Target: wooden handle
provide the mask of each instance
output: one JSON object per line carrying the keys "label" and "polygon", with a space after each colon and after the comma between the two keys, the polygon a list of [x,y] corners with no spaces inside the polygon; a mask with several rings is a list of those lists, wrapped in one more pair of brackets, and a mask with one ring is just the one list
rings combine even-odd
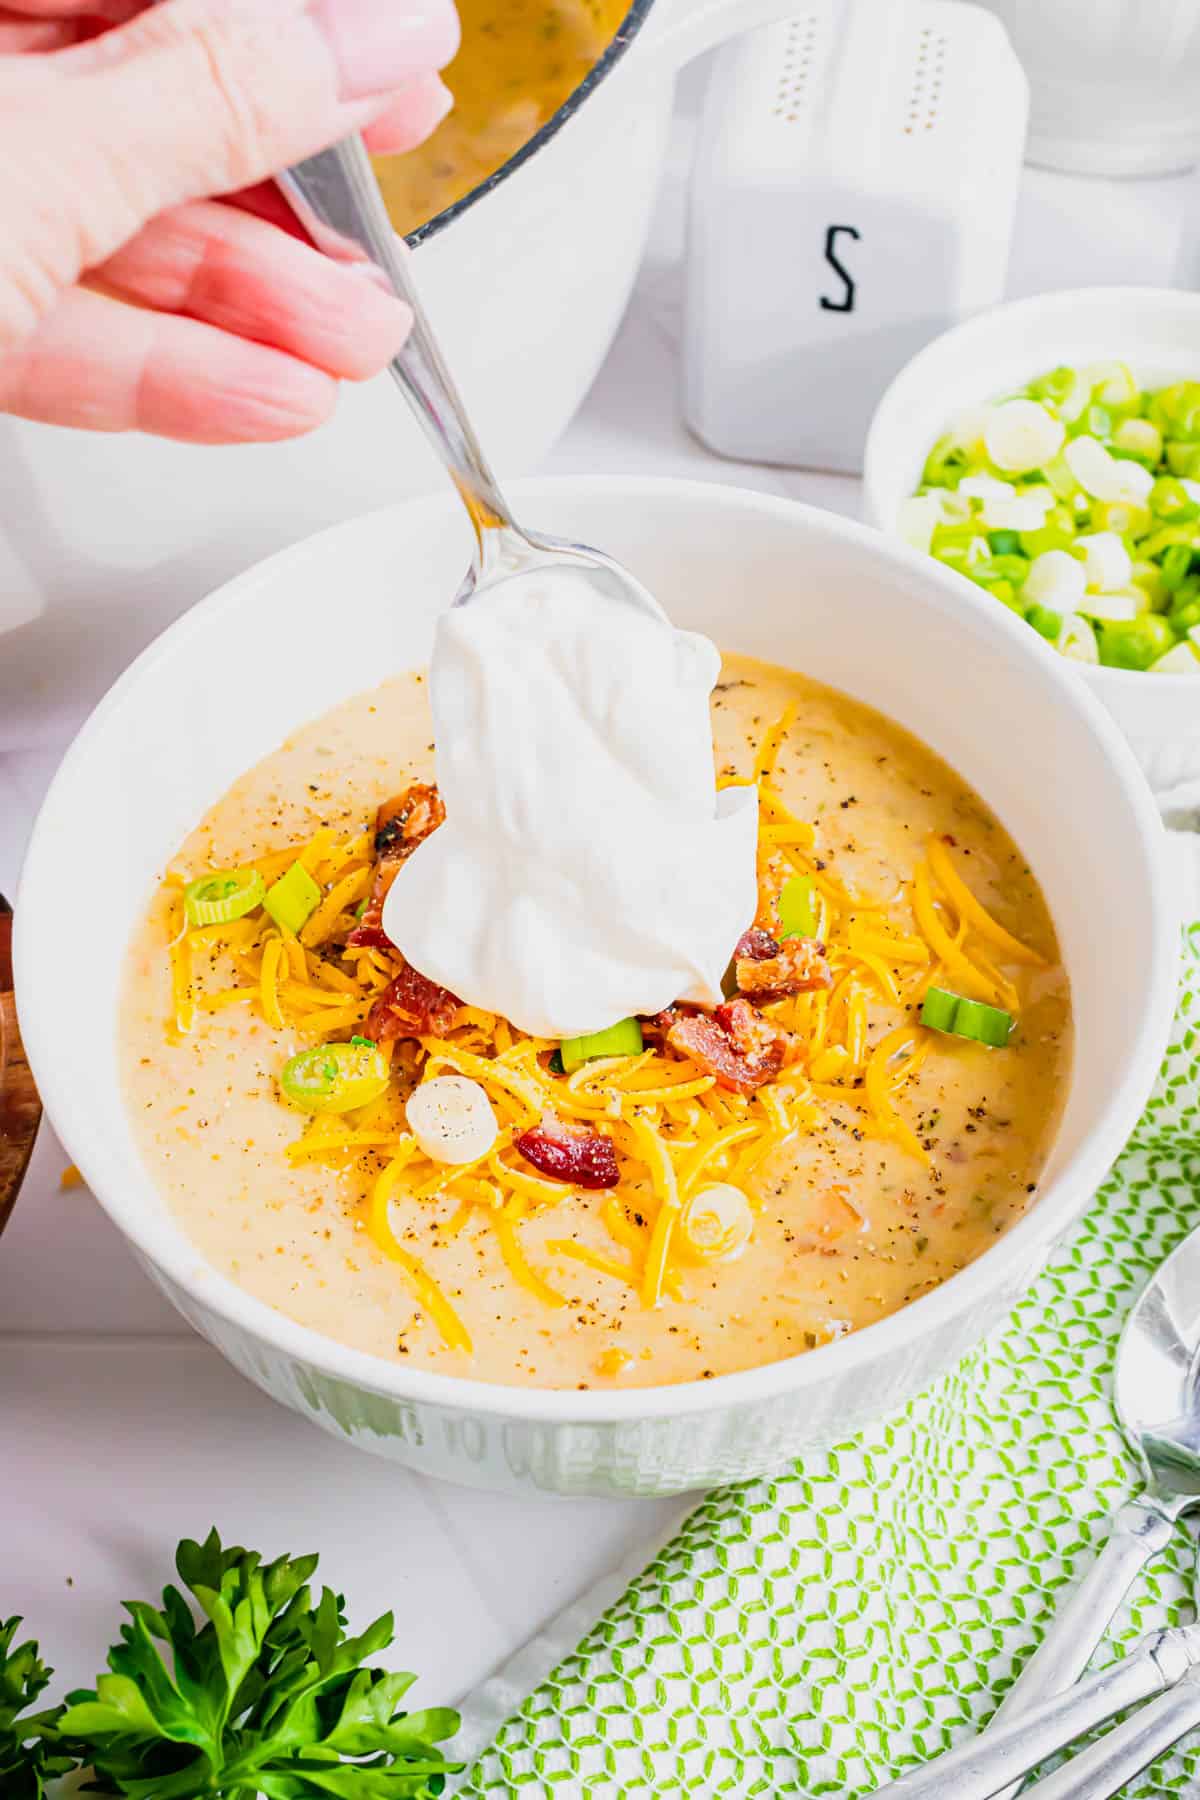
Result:
{"label": "wooden handle", "polygon": [[43,1111],[24,1052],[18,1026],[13,991],[11,946],[12,930],[12,910],[0,895],[0,1227],[1,1231],[15,1202],[32,1150]]}

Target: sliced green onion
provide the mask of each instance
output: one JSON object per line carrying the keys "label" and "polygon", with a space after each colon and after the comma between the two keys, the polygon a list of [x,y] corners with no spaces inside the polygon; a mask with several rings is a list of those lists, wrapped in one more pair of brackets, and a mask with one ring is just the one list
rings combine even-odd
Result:
{"label": "sliced green onion", "polygon": [[927,990],[921,1013],[921,1024],[945,1034],[960,1036],[996,1049],[1008,1044],[1014,1023],[1012,1015],[1006,1011],[936,987]]}
{"label": "sliced green onion", "polygon": [[602,1031],[565,1040],[561,1043],[560,1050],[563,1071],[569,1075],[589,1061],[599,1058],[633,1056],[640,1054],[644,1047],[640,1022],[635,1018],[628,1018]]}
{"label": "sliced green onion", "polygon": [[236,921],[263,903],[265,892],[264,882],[258,871],[248,868],[221,871],[201,877],[189,884],[184,891],[184,902],[187,921],[194,926],[214,925]]}
{"label": "sliced green onion", "polygon": [[302,1051],[287,1062],[280,1077],[281,1090],[290,1102],[304,1111],[342,1113],[367,1105],[386,1090],[390,1076],[389,1064],[377,1047],[358,1038],[350,1043],[329,1043]]}
{"label": "sliced green onion", "polygon": [[1120,422],[1113,434],[1113,443],[1115,448],[1143,459],[1152,469],[1161,460],[1163,452],[1163,439],[1161,431],[1151,421],[1141,418],[1126,418]]}
{"label": "sliced green onion", "polygon": [[1042,636],[1052,643],[1057,640],[1063,624],[1063,614],[1042,605],[1035,605],[1029,608],[1025,616],[1028,623]]}
{"label": "sliced green onion", "polygon": [[1166,460],[1168,467],[1173,474],[1184,478],[1200,476],[1200,445],[1171,442],[1166,445]]}
{"label": "sliced green onion", "polygon": [[943,1033],[952,1031],[960,996],[939,988],[931,986],[926,993],[921,1012],[921,1024]]}
{"label": "sliced green onion", "polygon": [[1191,637],[1194,630],[1200,623],[1200,598],[1194,598],[1181,606],[1177,605],[1172,607],[1167,620],[1171,628],[1178,636]]}
{"label": "sliced green onion", "polygon": [[1135,621],[1142,610],[1142,596],[1128,593],[1090,593],[1077,603],[1078,613],[1095,623],[1130,622]]}
{"label": "sliced green onion", "polygon": [[938,496],[932,494],[915,496],[902,502],[897,514],[897,529],[902,539],[915,549],[925,553],[930,551],[934,531],[943,519],[943,511]]}
{"label": "sliced green onion", "polygon": [[296,862],[267,890],[263,904],[266,911],[277,925],[296,935],[321,902],[321,890],[302,863]]}
{"label": "sliced green onion", "polygon": [[1140,398],[1139,389],[1128,366],[1123,363],[1112,362],[1088,366],[1081,372],[1092,385],[1093,396],[1098,403],[1107,408],[1122,409],[1136,406]]}
{"label": "sliced green onion", "polygon": [[1023,554],[998,554],[981,563],[975,571],[975,579],[990,587],[995,581],[1006,580],[1019,587],[1027,580],[1031,564]]}
{"label": "sliced green onion", "polygon": [[1200,675],[1200,648],[1186,637],[1182,642],[1176,643],[1170,651],[1151,665],[1149,673]]}
{"label": "sliced green onion", "polygon": [[1063,365],[1030,383],[1029,390],[1031,397],[1041,400],[1051,406],[1059,418],[1068,424],[1073,423],[1088,404],[1092,390],[1091,384],[1082,371]]}
{"label": "sliced green onion", "polygon": [[1192,550],[1188,545],[1176,543],[1169,546],[1162,556],[1161,567],[1163,583],[1169,593],[1178,589],[1191,570]]}
{"label": "sliced green onion", "polygon": [[1100,660],[1098,641],[1093,627],[1087,620],[1074,613],[1068,613],[1064,618],[1062,629],[1057,640],[1056,647],[1060,653],[1074,660],[1087,664],[1098,665]]}
{"label": "sliced green onion", "polygon": [[1189,495],[1180,478],[1168,475],[1156,479],[1149,493],[1148,502],[1151,511],[1159,518],[1170,524],[1186,523],[1200,517],[1200,507]]}
{"label": "sliced green onion", "polygon": [[780,893],[778,903],[779,941],[797,937],[813,937],[817,928],[815,885],[812,876],[796,876],[786,881]]}
{"label": "sliced green onion", "polygon": [[1147,613],[1127,622],[1105,622],[1099,634],[1100,660],[1106,666],[1145,671],[1172,648],[1176,638],[1171,626],[1160,614]]}
{"label": "sliced green onion", "polygon": [[907,503],[908,539],[1019,615],[1064,655],[1087,664],[1168,672],[1193,666],[1187,633],[1200,623],[1200,380],[1142,391],[1125,363],[1108,362],[1076,368],[1061,364],[957,420],[927,458],[919,496]]}

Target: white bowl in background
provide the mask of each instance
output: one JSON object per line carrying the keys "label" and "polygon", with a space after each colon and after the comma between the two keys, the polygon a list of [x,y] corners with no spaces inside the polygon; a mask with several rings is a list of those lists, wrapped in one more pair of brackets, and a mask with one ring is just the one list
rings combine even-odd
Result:
{"label": "white bowl in background", "polygon": [[[899,505],[917,489],[928,451],[956,416],[978,403],[1001,395],[1056,365],[1119,359],[1127,363],[1142,386],[1163,385],[1178,379],[1200,379],[1200,294],[1171,289],[1101,287],[1059,292],[997,306],[937,337],[907,363],[884,392],[872,419],[864,454],[864,499],[866,518],[886,532],[895,532]],[[1200,677],[1163,675],[1071,664],[1120,723],[1153,787],[1159,793],[1200,778]],[[963,589],[975,587],[964,577],[954,576]]]}
{"label": "white bowl in background", "polygon": [[[467,520],[454,497],[411,502],[338,526],[268,560],[220,589],[151,645],[102,702],[64,760],[35,827],[16,909],[16,989],[28,1054],[49,1115],[90,1188],[176,1307],[252,1381],[334,1434],[432,1474],[484,1487],[575,1494],[666,1494],[777,1469],[806,1447],[838,1440],[910,1399],[999,1319],[1088,1201],[1143,1108],[1163,1052],[1176,990],[1175,903],[1155,807],[1119,730],[1070,669],[1011,615],[931,561],[857,524],[777,498],[702,483],[617,479],[522,482],[513,491],[520,517],[616,553],[661,597],[679,624],[706,631],[729,648],[797,667],[882,710],[928,742],[986,798],[1028,856],[1053,913],[1074,995],[1077,1048],[1060,1128],[1036,1205],[973,1265],[893,1317],[808,1355],[703,1382],[623,1392],[525,1390],[402,1367],[338,1345],[258,1301],[208,1264],[174,1221],[140,1159],[121,1097],[115,1023],[125,947],[165,862],[230,783],[301,724],[387,675],[427,660],[436,617],[458,584],[469,550]],[[80,922],[79,869],[102,870]],[[63,956],[85,929],[87,955]]]}

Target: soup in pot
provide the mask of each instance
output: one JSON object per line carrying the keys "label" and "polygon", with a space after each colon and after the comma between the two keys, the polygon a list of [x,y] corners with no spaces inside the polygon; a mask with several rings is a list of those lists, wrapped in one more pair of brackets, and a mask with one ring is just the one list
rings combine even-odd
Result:
{"label": "soup in pot", "polygon": [[406,965],[379,929],[381,895],[398,865],[440,823],[426,680],[412,673],[352,699],[304,729],[234,784],[179,851],[131,944],[120,1021],[127,1099],[144,1160],[182,1227],[213,1266],[286,1316],[357,1350],[451,1374],[544,1388],[636,1386],[704,1379],[808,1351],[892,1314],[968,1265],[1033,1202],[1064,1092],[1070,1057],[1069,995],[1051,921],[1029,866],[983,801],[928,749],[875,712],[800,675],[729,655],[711,707],[719,782],[759,785],[758,916],[735,947],[720,1008],[677,1005],[594,1042],[538,1040],[460,1001]]}
{"label": "soup in pot", "polygon": [[605,53],[628,9],[628,0],[457,0],[462,26],[462,48],[443,76],[454,95],[454,108],[427,142],[402,156],[375,158],[375,168],[392,221],[400,233],[410,233],[473,190],[516,154],[547,122]]}

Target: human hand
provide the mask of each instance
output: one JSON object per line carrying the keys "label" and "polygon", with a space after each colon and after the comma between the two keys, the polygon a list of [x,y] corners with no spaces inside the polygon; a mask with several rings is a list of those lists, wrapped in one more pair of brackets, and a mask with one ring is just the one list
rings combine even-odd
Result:
{"label": "human hand", "polygon": [[144,10],[141,0],[0,0],[0,412],[109,432],[133,429],[196,442],[267,441],[304,433],[330,415],[340,379],[361,379],[383,368],[408,333],[409,310],[361,271],[330,261],[302,238],[269,175],[357,129],[376,151],[403,151],[427,137],[450,107],[450,94],[436,74],[458,47],[458,26],[452,0],[168,0]]}

